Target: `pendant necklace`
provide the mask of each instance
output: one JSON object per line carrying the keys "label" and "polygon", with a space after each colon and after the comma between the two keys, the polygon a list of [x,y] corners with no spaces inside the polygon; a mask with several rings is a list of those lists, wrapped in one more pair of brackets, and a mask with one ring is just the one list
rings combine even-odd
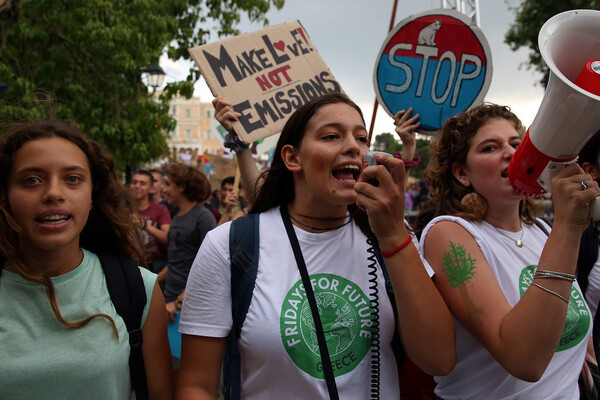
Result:
{"label": "pendant necklace", "polygon": [[522,242],[524,231],[522,224],[521,225],[521,234],[519,239],[515,239],[509,236],[499,229],[494,226],[494,227],[500,234],[513,241],[517,247],[522,248],[523,246],[523,242]]}

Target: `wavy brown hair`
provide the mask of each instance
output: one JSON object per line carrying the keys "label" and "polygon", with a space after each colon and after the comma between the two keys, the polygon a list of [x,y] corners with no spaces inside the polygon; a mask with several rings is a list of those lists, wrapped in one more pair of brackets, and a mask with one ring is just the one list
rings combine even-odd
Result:
{"label": "wavy brown hair", "polygon": [[57,305],[54,286],[51,280],[52,270],[41,275],[32,273],[27,265],[28,255],[23,253],[19,244],[19,233],[21,229],[13,218],[8,200],[8,177],[14,155],[25,143],[34,140],[50,138],[62,138],[76,145],[86,156],[89,163],[92,181],[92,200],[93,208],[90,212],[87,222],[80,234],[80,247],[96,253],[109,253],[131,257],[140,265],[146,266],[144,251],[135,231],[127,204],[128,200],[128,193],[121,183],[115,171],[113,158],[100,144],[88,138],[72,125],[57,121],[35,121],[13,125],[0,139],[0,171],[4,171],[0,176],[0,252],[0,267],[8,263],[25,279],[44,285],[55,316],[63,325],[73,328],[83,327],[94,318],[101,317],[109,319],[118,338],[118,333],[113,320],[108,315],[100,313],[92,315],[80,321],[72,322],[64,320]]}
{"label": "wavy brown hair", "polygon": [[[439,135],[431,143],[431,148],[434,154],[423,175],[429,190],[429,198],[416,220],[414,226],[417,231],[421,231],[431,219],[441,215],[449,215],[458,216],[471,221],[481,221],[487,213],[487,202],[483,197],[476,193],[472,186],[464,187],[454,176],[452,170],[452,164],[466,164],[471,141],[480,128],[490,120],[500,118],[509,121],[518,132],[522,133],[522,124],[518,117],[508,107],[489,103],[485,103],[448,119],[442,127]],[[535,210],[533,200],[526,198],[521,201],[520,216],[522,221],[529,225],[533,224],[535,217]]]}
{"label": "wavy brown hair", "polygon": [[167,167],[166,172],[171,184],[185,187],[183,194],[188,200],[201,203],[208,199],[212,192],[211,186],[205,174],[201,172],[198,168],[181,164],[172,164]]}

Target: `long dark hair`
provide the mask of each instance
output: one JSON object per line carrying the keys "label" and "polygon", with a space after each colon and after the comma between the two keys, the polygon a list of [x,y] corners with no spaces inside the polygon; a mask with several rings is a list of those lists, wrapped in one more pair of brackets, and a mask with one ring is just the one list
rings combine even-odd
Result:
{"label": "long dark hair", "polygon": [[585,162],[588,162],[597,168],[600,167],[599,163],[600,149],[600,129],[592,137],[584,146],[581,150],[578,157],[577,163],[582,166]]}
{"label": "long dark hair", "polygon": [[[522,124],[516,115],[512,113],[509,107],[489,103],[485,103],[448,119],[443,126],[439,135],[432,141],[431,146],[434,154],[423,175],[429,190],[429,198],[416,220],[414,227],[416,231],[421,231],[430,220],[441,215],[452,215],[459,216],[472,221],[478,221],[484,218],[487,212],[487,202],[483,197],[477,194],[472,186],[464,187],[454,176],[452,170],[453,163],[466,164],[468,152],[473,138],[481,127],[490,120],[500,118],[509,121],[518,132],[522,131]],[[522,200],[520,216],[524,223],[532,224],[535,218],[534,205],[531,199],[526,198]]]}
{"label": "long dark hair", "polygon": [[[250,212],[257,213],[266,211],[274,207],[287,205],[295,199],[295,191],[293,175],[287,168],[282,157],[282,150],[285,145],[290,145],[299,150],[306,132],[306,128],[310,120],[321,107],[332,104],[343,103],[353,107],[360,115],[364,124],[364,117],[359,107],[347,95],[337,92],[331,92],[312,100],[297,109],[290,117],[284,127],[278,140],[270,168],[262,173],[257,182],[261,182],[260,186],[256,191]],[[348,207],[352,216],[365,234],[369,235],[370,231],[367,215],[354,204]]]}
{"label": "long dark hair", "polygon": [[104,314],[95,314],[81,321],[69,322],[64,320],[56,303],[54,286],[50,278],[50,272],[41,276],[32,273],[27,266],[27,255],[20,251],[18,234],[21,229],[12,216],[8,199],[8,176],[15,153],[28,141],[46,138],[62,138],[76,145],[86,156],[89,163],[92,181],[92,200],[93,208],[90,213],[86,224],[80,234],[80,246],[95,253],[110,253],[132,257],[139,265],[146,266],[144,250],[136,234],[127,204],[129,199],[127,190],[121,184],[115,171],[113,158],[101,145],[85,136],[75,127],[67,123],[55,121],[35,121],[13,125],[9,131],[0,138],[0,171],[4,171],[0,176],[0,252],[0,265],[10,263],[24,279],[44,285],[55,316],[63,324],[69,327],[80,328],[96,317],[106,317],[112,324],[117,336],[116,328],[112,319]]}

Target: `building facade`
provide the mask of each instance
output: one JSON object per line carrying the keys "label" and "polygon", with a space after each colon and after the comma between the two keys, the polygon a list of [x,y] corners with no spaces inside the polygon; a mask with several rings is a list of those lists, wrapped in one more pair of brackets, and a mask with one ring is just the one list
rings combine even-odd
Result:
{"label": "building facade", "polygon": [[206,152],[212,153],[216,153],[223,150],[218,130],[216,128],[218,124],[214,117],[214,109],[211,102],[203,103],[199,97],[194,97],[187,99],[184,97],[176,97],[171,100],[170,105],[170,113],[177,123],[175,129],[171,132],[167,141],[170,151],[171,156],[175,158],[187,158],[186,153],[191,155],[192,159],[196,159],[198,155],[202,155]]}

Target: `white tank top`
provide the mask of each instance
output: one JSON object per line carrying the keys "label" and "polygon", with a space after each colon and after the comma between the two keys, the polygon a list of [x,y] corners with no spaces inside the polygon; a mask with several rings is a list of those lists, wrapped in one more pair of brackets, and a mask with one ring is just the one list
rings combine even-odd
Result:
{"label": "white tank top", "polygon": [[[534,383],[522,381],[509,374],[474,337],[455,320],[457,339],[457,364],[451,373],[443,377],[436,377],[437,386],[435,391],[438,396],[445,400],[462,399],[491,399],[579,400],[579,392],[577,381],[583,365],[587,345],[591,331],[591,322],[590,313],[576,281],[572,288],[564,330],[558,347],[549,365],[540,380]],[[424,230],[421,239],[421,246],[424,252],[428,230],[439,221],[453,221],[465,228],[475,239],[499,284],[509,304],[514,307],[530,285],[547,237],[545,233],[537,226],[523,225],[522,248],[517,247],[513,241],[521,237],[521,233],[502,231],[504,235],[486,221],[470,222],[458,217],[442,216],[432,220]]]}

